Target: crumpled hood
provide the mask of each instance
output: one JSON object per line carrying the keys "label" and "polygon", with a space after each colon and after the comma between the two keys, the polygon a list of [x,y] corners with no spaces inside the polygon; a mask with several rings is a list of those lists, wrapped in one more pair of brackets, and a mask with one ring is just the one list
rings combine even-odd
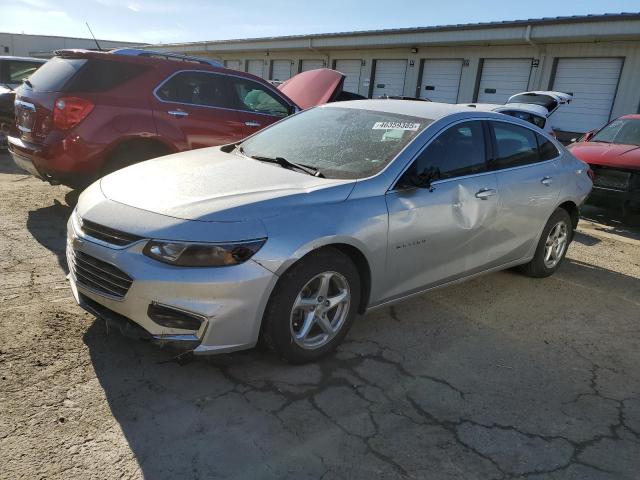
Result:
{"label": "crumpled hood", "polygon": [[592,164],[612,167],[632,169],[640,169],[640,147],[635,145],[613,144],[594,142],[579,142],[570,145],[567,147],[574,156],[587,163]]}
{"label": "crumpled hood", "polygon": [[222,152],[218,146],[180,153],[143,162],[113,173],[103,178],[100,185],[103,195],[110,200],[144,210],[181,219],[215,222],[233,222],[260,219],[281,214],[292,208],[308,208],[315,203],[329,203],[345,201],[355,184],[354,180],[336,180],[319,178],[241,156]]}
{"label": "crumpled hood", "polygon": [[327,103],[335,99],[341,93],[345,75],[337,71],[326,68],[306,71],[298,74],[278,86],[278,89],[297,104],[301,109],[305,109],[315,106]]}

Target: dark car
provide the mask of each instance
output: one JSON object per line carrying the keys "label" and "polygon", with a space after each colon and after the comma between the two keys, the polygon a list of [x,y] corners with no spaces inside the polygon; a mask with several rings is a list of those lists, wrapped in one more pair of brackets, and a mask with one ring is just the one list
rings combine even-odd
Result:
{"label": "dark car", "polygon": [[7,136],[15,133],[14,101],[15,95],[14,88],[18,86],[47,60],[27,57],[0,56],[0,148],[5,148],[7,145]]}
{"label": "dark car", "polygon": [[640,114],[624,115],[614,120],[599,130],[586,133],[578,142],[570,144],[568,148],[574,156],[589,164],[594,173],[594,186],[588,201],[592,203],[612,204],[622,208],[623,213],[640,212]]}
{"label": "dark car", "polygon": [[131,49],[108,51],[62,50],[26,81],[16,92],[15,109],[19,136],[9,136],[9,148],[16,164],[32,174],[53,184],[61,183],[74,187],[83,187],[105,174],[139,161],[181,151],[235,142],[299,110],[339,99],[345,76],[335,70],[323,69],[304,72],[288,80],[277,88],[262,79],[248,73],[227,69],[212,60]]}

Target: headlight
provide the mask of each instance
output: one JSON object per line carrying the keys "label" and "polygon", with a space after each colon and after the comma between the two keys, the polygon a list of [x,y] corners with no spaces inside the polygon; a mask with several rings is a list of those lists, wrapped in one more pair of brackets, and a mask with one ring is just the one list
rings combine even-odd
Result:
{"label": "headlight", "polygon": [[173,265],[191,267],[216,267],[240,264],[251,258],[265,243],[266,239],[258,239],[242,242],[222,244],[161,241],[152,240],[148,242],[143,251],[145,255],[165,263]]}

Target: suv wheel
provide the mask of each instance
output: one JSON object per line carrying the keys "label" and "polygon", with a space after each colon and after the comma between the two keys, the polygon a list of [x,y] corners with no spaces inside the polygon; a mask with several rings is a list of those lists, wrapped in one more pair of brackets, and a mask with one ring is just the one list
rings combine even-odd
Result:
{"label": "suv wheel", "polygon": [[144,144],[142,143],[126,143],[114,149],[116,150],[111,154],[104,167],[102,175],[103,176],[139,162],[162,156],[168,154],[167,150],[163,145],[155,143]]}
{"label": "suv wheel", "polygon": [[561,208],[557,208],[552,214],[544,228],[541,236],[533,259],[528,263],[522,266],[521,269],[525,274],[532,277],[541,278],[550,276],[557,270],[564,259],[569,245],[573,238],[573,228],[571,219],[567,211]]}
{"label": "suv wheel", "polygon": [[265,343],[287,361],[298,364],[314,361],[326,355],[342,342],[354,320],[360,300],[361,291],[359,274],[355,266],[348,256],[333,248],[327,248],[311,254],[295,265],[282,276],[269,301],[265,314],[262,334]]}

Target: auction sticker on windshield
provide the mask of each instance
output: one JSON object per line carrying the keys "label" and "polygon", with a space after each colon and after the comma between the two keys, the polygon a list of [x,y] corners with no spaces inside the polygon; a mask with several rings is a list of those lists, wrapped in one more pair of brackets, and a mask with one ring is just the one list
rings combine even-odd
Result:
{"label": "auction sticker on windshield", "polygon": [[420,123],[404,122],[376,122],[372,128],[374,130],[383,129],[387,130],[391,129],[398,130],[403,130],[416,131],[420,128],[421,124]]}

